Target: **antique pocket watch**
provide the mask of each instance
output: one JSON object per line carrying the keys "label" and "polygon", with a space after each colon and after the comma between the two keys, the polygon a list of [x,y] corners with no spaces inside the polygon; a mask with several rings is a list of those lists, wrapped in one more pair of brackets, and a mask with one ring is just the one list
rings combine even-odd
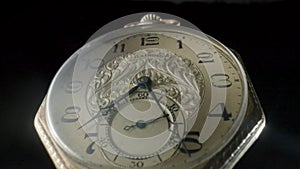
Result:
{"label": "antique pocket watch", "polygon": [[57,168],[62,169],[72,168],[111,169],[169,169],[232,168],[257,138],[265,125],[265,118],[258,99],[237,53],[231,50],[213,38],[205,34],[189,22],[173,15],[161,13],[138,13],[118,19],[108,24],[95,33],[84,46],[75,52],[63,65],[54,78],[47,94],[35,118],[35,127],[45,147]]}

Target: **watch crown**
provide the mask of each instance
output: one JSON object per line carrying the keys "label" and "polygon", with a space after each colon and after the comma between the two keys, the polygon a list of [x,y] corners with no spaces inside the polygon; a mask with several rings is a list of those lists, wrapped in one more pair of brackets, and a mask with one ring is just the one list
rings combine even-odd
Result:
{"label": "watch crown", "polygon": [[140,23],[149,22],[160,22],[162,20],[161,17],[155,14],[150,13],[148,14],[147,14],[141,18]]}
{"label": "watch crown", "polygon": [[137,22],[133,22],[125,25],[124,28],[131,27],[139,25],[158,24],[169,24],[173,25],[180,26],[180,22],[176,20],[172,19],[163,19],[159,16],[153,13],[149,13],[145,15],[139,20],[141,21]]}

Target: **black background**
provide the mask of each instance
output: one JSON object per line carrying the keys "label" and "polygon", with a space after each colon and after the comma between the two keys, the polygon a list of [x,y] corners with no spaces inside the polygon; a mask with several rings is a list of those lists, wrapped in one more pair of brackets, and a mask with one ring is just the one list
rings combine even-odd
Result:
{"label": "black background", "polygon": [[299,115],[300,87],[299,74],[300,62],[298,49],[299,41],[299,27],[295,25],[299,20],[299,7],[295,2],[281,1],[270,3],[261,3],[239,4],[189,2],[178,4],[167,2],[150,2],[128,1],[104,3],[83,2],[79,3],[74,2],[66,3],[57,2],[49,3],[31,3],[27,1],[22,3],[16,2],[9,4],[1,4],[0,27],[1,42],[0,51],[1,88],[0,92],[1,140],[1,149],[0,168],[54,168],[33,127],[33,120],[36,112],[46,93],[52,78],[63,63],[74,51],[82,46],[90,36],[103,25],[122,16],[138,12],[155,11],[173,14],[186,19],[198,26],[202,31],[214,37],[226,45],[238,51],[241,55],[259,97],[267,118],[267,124],[259,139],[238,163],[235,168],[239,169],[248,168],[287,168],[291,169],[300,168],[300,134]]}

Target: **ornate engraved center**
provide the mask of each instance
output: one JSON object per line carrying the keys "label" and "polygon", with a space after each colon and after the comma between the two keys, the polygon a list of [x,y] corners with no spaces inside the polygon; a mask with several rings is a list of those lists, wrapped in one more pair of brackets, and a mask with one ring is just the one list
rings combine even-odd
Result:
{"label": "ornate engraved center", "polygon": [[179,102],[183,107],[189,118],[193,113],[197,113],[194,107],[198,107],[204,94],[204,80],[203,75],[196,66],[193,65],[190,60],[187,59],[183,56],[179,56],[165,49],[155,48],[148,48],[146,49],[139,50],[127,55],[118,56],[101,67],[99,66],[95,79],[91,80],[87,94],[88,99],[87,103],[90,110],[90,114],[94,115],[98,110],[110,104],[114,99],[127,92],[134,86],[137,84],[137,79],[142,76],[146,76],[150,77],[153,83],[153,88],[158,90],[165,95]]}

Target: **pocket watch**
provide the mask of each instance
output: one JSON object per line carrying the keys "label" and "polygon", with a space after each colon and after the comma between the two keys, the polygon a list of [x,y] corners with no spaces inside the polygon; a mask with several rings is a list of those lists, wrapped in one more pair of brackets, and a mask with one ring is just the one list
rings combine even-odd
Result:
{"label": "pocket watch", "polygon": [[36,115],[34,123],[36,129],[55,166],[59,169],[77,168],[104,169],[172,169],[232,168],[259,136],[265,124],[264,114],[241,59],[237,53],[201,31],[188,21],[173,15],[162,13],[139,13],[120,18],[106,25],[100,29],[79,49],[66,61],[55,76],[43,101]]}

